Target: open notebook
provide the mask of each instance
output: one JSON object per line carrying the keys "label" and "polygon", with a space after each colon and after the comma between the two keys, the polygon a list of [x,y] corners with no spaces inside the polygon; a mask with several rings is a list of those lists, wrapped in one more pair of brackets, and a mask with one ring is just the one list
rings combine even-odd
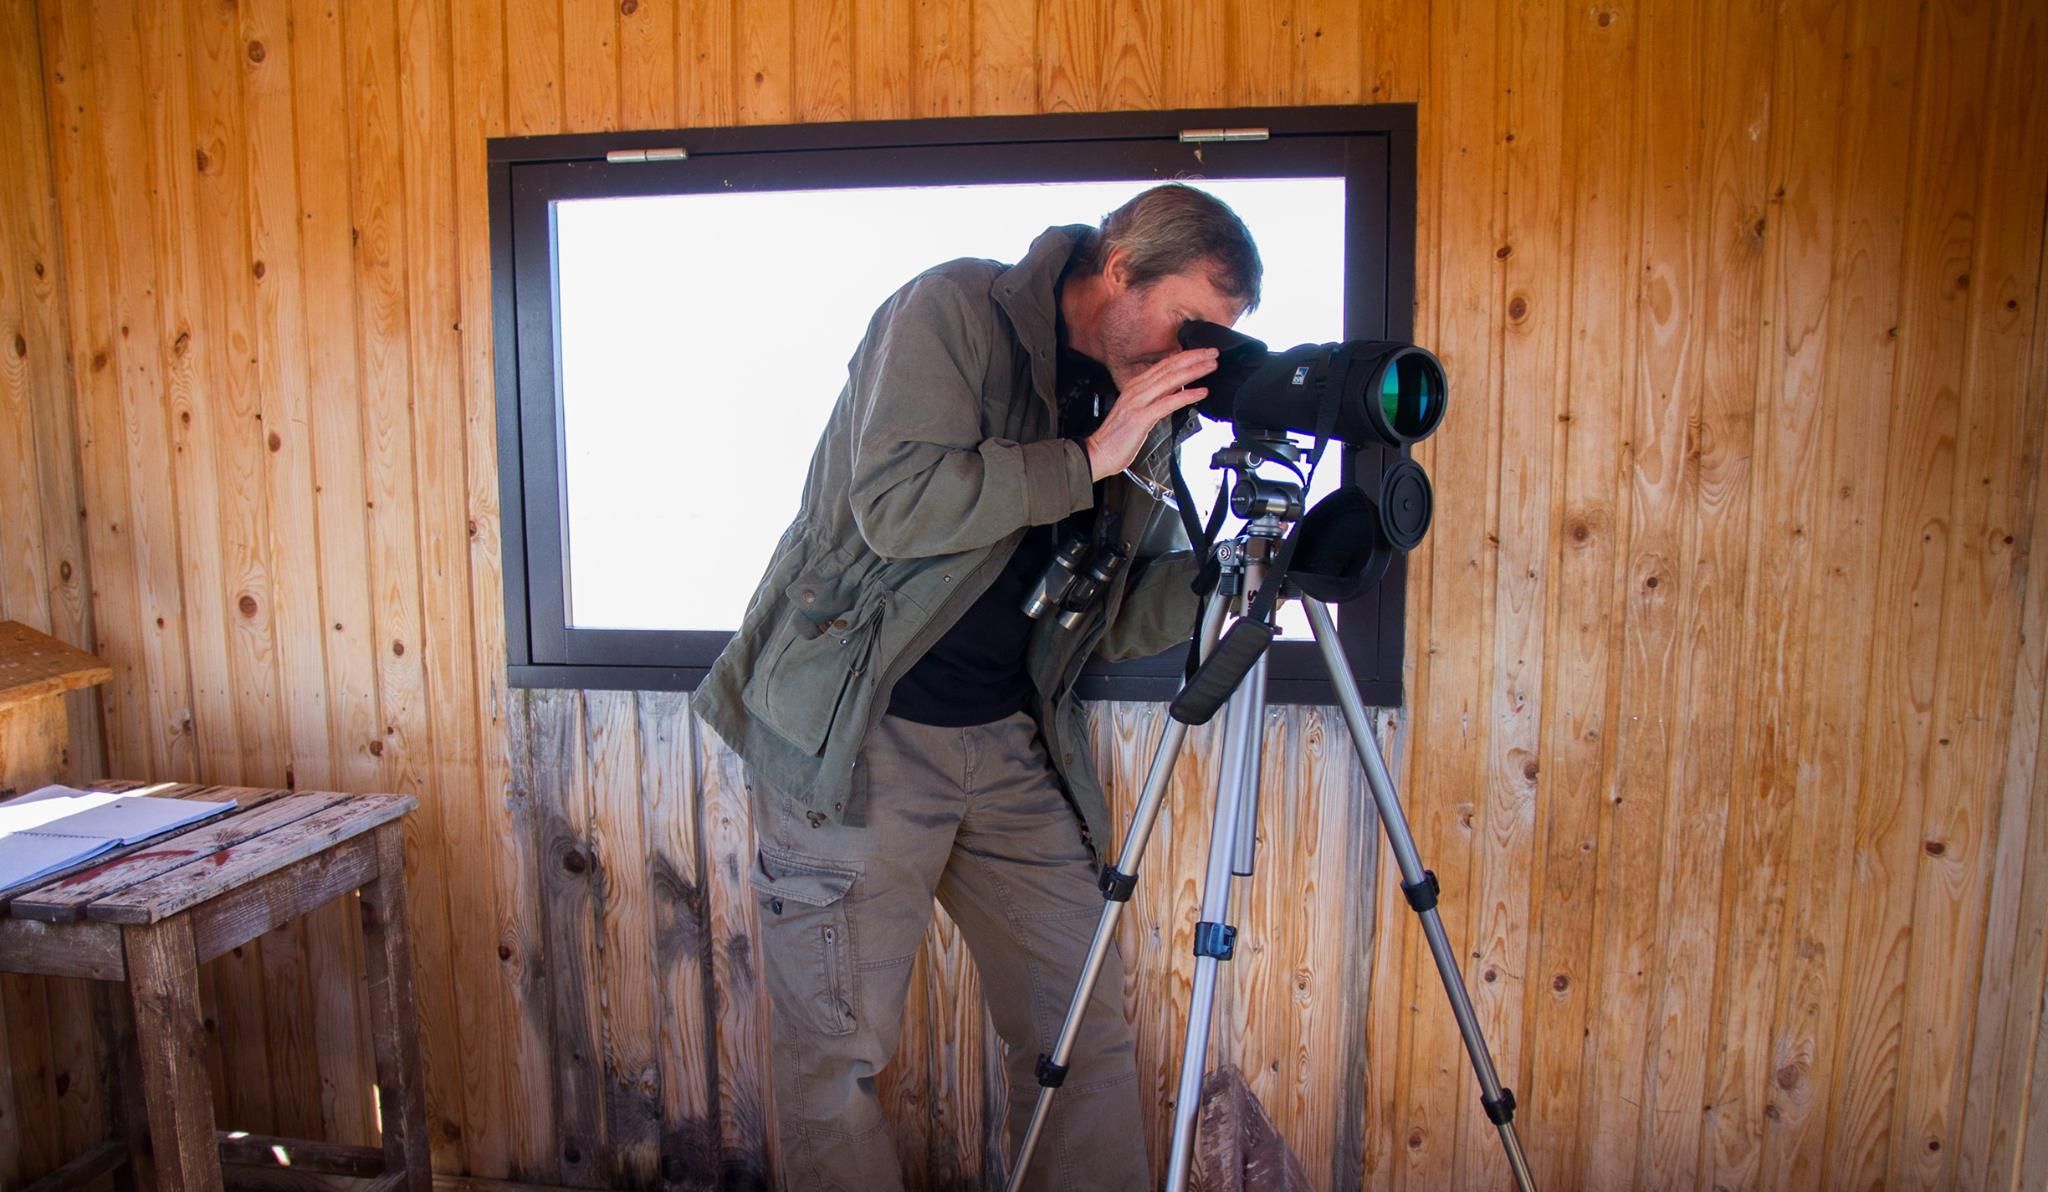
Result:
{"label": "open notebook", "polygon": [[62,786],[48,786],[0,804],[0,890],[17,887],[123,846],[148,840],[234,808],[236,801],[204,801],[158,797],[134,793],[90,792]]}

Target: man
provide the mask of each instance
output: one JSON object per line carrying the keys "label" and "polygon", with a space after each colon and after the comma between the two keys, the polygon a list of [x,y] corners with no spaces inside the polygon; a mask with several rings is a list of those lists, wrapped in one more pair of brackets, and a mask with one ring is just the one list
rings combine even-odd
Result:
{"label": "man", "polygon": [[[758,844],[755,873],[764,969],[774,1007],[775,1092],[786,1175],[793,1188],[876,1192],[901,1186],[895,1150],[874,1092],[874,1076],[895,1050],[912,965],[937,895],[967,938],[1008,1056],[1013,1145],[1036,1101],[1035,1060],[1053,1046],[1103,902],[1095,878],[1111,833],[1073,684],[1089,656],[1139,657],[1165,649],[1190,631],[1197,606],[1177,518],[1123,473],[1144,446],[1171,432],[1169,414],[1201,398],[1216,353],[1178,349],[1178,328],[1196,318],[1230,326],[1257,301],[1262,266],[1247,229],[1221,201],[1183,185],[1146,190],[1103,222],[1047,229],[1017,265],[958,259],[920,274],[875,313],[814,456],[798,516],[783,536],[737,633],[699,688],[695,708],[748,764]],[[1034,1187],[1131,1189],[1148,1183],[1132,1036],[1121,1009],[1121,959],[1111,952],[1031,1169]],[[1065,536],[1136,556],[1073,628],[1026,617],[1021,607]]]}

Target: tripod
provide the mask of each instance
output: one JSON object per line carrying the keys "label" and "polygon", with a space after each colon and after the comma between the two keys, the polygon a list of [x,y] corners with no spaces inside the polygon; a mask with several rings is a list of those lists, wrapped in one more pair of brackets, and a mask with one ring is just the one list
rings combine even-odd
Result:
{"label": "tripod", "polygon": [[[1252,626],[1257,632],[1218,644],[1224,616],[1234,603],[1243,626],[1289,522],[1300,516],[1300,488],[1255,478],[1246,471],[1243,477],[1254,493],[1244,531],[1215,545],[1219,582],[1205,604],[1197,636],[1203,666],[1175,701],[1116,862],[1099,876],[1105,904],[1055,1047],[1037,1063],[1040,1092],[1010,1176],[1009,1192],[1018,1192],[1064,1076],[1080,1024],[1124,906],[1135,889],[1137,874],[1189,725],[1206,722],[1227,695],[1225,734],[1201,911],[1193,945],[1196,958],[1190,1013],[1177,1094],[1167,1186],[1170,1192],[1185,1192],[1220,963],[1231,959],[1237,929],[1226,921],[1232,877],[1252,875],[1269,624]],[[1328,608],[1320,601],[1285,588],[1284,594],[1300,596],[1393,851],[1408,903],[1417,912],[1481,1088],[1484,1111],[1497,1128],[1519,1190],[1533,1192],[1534,1182],[1513,1125],[1514,1095],[1500,1084],[1436,906],[1439,889],[1434,873],[1424,870],[1356,685],[1339,647]]]}

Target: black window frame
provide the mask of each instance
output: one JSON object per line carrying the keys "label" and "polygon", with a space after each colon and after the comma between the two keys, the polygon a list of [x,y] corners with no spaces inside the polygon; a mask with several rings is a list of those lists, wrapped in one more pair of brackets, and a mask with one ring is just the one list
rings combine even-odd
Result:
{"label": "black window frame", "polygon": [[[508,683],[515,688],[693,690],[730,632],[582,629],[568,626],[560,400],[555,374],[551,203],[557,199],[749,189],[817,189],[994,182],[1299,176],[1309,170],[1346,177],[1346,229],[1380,229],[1345,247],[1343,338],[1413,341],[1416,111],[1412,103],[1362,106],[1212,109],[734,127],[490,139],[487,151]],[[1336,612],[1341,646],[1367,705],[1400,705],[1407,561],[1397,557],[1381,585]],[[1076,689],[1086,699],[1165,700],[1177,692],[1185,648],[1119,665],[1093,662]],[[1332,705],[1337,700],[1313,642],[1280,640],[1270,649],[1268,700]],[[1374,483],[1390,449],[1339,450],[1345,483]],[[1264,129],[1265,139],[1183,142],[1183,130]],[[1020,256],[1025,245],[989,245],[988,254]],[[662,161],[657,151],[681,147],[688,158]],[[612,160],[643,151],[650,160]]]}

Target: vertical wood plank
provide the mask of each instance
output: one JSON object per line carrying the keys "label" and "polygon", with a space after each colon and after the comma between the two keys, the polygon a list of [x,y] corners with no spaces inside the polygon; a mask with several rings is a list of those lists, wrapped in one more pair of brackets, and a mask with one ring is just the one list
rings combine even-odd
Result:
{"label": "vertical wood plank", "polygon": [[508,1178],[514,1170],[537,1171],[546,1166],[552,1128],[546,1099],[516,1095],[518,1089],[541,1086],[550,1061],[527,1013],[518,923],[536,874],[513,867],[529,834],[514,808],[525,804],[513,787],[510,758],[514,724],[525,720],[508,709],[506,628],[501,560],[494,360],[492,338],[486,138],[507,133],[506,74],[502,7],[487,0],[458,0],[450,14],[452,57],[450,74],[458,302],[456,321],[461,391],[463,506],[472,635],[469,663],[478,785],[475,812],[452,822],[449,855],[489,869],[488,882],[472,883],[463,907],[451,909],[451,931],[472,944],[457,978],[461,998],[485,1004],[470,1010],[494,1016],[500,1047],[483,1049],[477,1087],[465,1087],[464,1137],[468,1172],[486,1178]]}
{"label": "vertical wood plank", "polygon": [[674,128],[678,123],[677,5],[670,3],[642,3],[638,0],[618,0],[620,126],[629,129]]}
{"label": "vertical wood plank", "polygon": [[583,746],[589,769],[591,801],[590,845],[599,896],[598,969],[590,975],[599,995],[608,1186],[648,1187],[659,1178],[662,1114],[660,1074],[655,1053],[658,1018],[651,890],[645,870],[651,833],[642,816],[644,767],[635,696],[629,692],[586,692]]}
{"label": "vertical wood plank", "polygon": [[[1896,370],[1893,374],[1880,546],[1871,682],[1865,697],[1864,779],[1853,841],[1859,893],[1850,908],[1836,1080],[1830,1102],[1829,1179],[1848,1182],[1903,1179],[1906,1141],[1896,1119],[1915,1040],[1906,1037],[1914,958],[1919,935],[1912,926],[1918,874],[1930,862],[1922,836],[1931,793],[1923,784],[1936,747],[1934,698],[1944,676],[1943,597],[1957,479],[1960,352],[1968,294],[1956,282],[1969,268],[1972,204],[1982,145],[1973,102],[1984,72],[1982,37],[1953,28],[1949,11],[1932,5],[1920,12],[1919,45],[1898,299]],[[1976,52],[1950,42],[1960,31]]]}
{"label": "vertical wood plank", "polygon": [[693,724],[701,815],[713,985],[712,1016],[716,1026],[720,1179],[723,1187],[762,1188],[775,1187],[777,1144],[773,1097],[768,995],[753,952],[758,933],[749,876],[756,861],[747,788],[739,761],[699,719]]}
{"label": "vertical wood plank", "polygon": [[913,0],[852,0],[850,69],[852,110],[858,119],[905,119],[913,115],[916,61],[914,54]]}
{"label": "vertical wood plank", "polygon": [[807,122],[845,120],[853,117],[853,18],[848,0],[791,0],[792,105],[794,117]]}
{"label": "vertical wood plank", "polygon": [[446,227],[446,205],[426,206],[437,193],[410,163],[431,121],[408,93],[405,42],[395,6],[370,4],[347,8],[343,28],[349,103],[352,226],[364,448],[364,516],[368,524],[373,656],[380,735],[375,739],[378,789],[418,795],[419,810],[404,820],[410,881],[423,907],[412,923],[419,945],[430,1142],[438,1165],[451,1167],[460,1161],[459,1136],[462,1078],[448,970],[447,893],[441,867],[427,862],[444,836],[445,791],[438,780],[436,718],[424,657],[433,647],[426,634],[418,466],[422,451],[414,419],[430,378],[439,379],[440,342],[415,333],[427,313],[420,298],[423,279],[439,276],[422,239]]}
{"label": "vertical wood plank", "polygon": [[507,1106],[517,1114],[515,1126],[526,1138],[507,1164],[517,1179],[554,1184],[562,1183],[562,1152],[553,1086],[559,1072],[552,1014],[544,888],[549,878],[541,845],[545,797],[560,780],[541,773],[543,755],[558,765],[562,736],[552,724],[543,724],[534,706],[542,693],[522,690],[509,698],[507,722],[513,767],[508,777],[503,832],[496,859],[505,883],[498,951],[508,991],[505,1009],[513,1031],[514,1071],[503,1093]]}
{"label": "vertical wood plank", "polygon": [[913,66],[911,80],[913,114],[921,119],[967,115],[974,111],[973,82],[976,68],[972,41],[973,23],[971,6],[934,0],[917,0],[912,13]]}
{"label": "vertical wood plank", "polygon": [[[1446,2],[1431,8],[1432,75],[1460,81],[1440,96],[1422,141],[1441,140],[1437,176],[1423,181],[1419,200],[1459,234],[1445,239],[1432,266],[1418,261],[1418,272],[1430,277],[1441,323],[1432,339],[1453,390],[1466,396],[1450,406],[1436,438],[1474,453],[1469,468],[1438,477],[1436,516],[1426,559],[1417,562],[1429,571],[1428,621],[1409,637],[1420,671],[1412,700],[1417,738],[1406,786],[1438,795],[1415,803],[1414,828],[1419,851],[1446,891],[1440,912],[1469,988],[1477,986],[1480,970],[1468,962],[1478,943],[1482,873],[1475,854],[1489,725],[1482,694],[1490,689],[1488,653],[1471,645],[1491,639],[1497,551],[1497,495],[1488,478],[1497,473],[1499,389],[1494,379],[1497,337],[1493,329],[1502,262],[1511,254],[1499,232],[1497,202],[1503,184],[1500,142],[1501,36],[1497,5]],[[1462,1043],[1419,932],[1403,930],[1408,947],[1400,1003],[1408,1008],[1396,1078],[1395,1145],[1401,1148],[1394,1188],[1444,1187],[1456,1179],[1458,1117],[1476,1093]]]}
{"label": "vertical wood plank", "polygon": [[705,883],[693,720],[684,693],[648,692],[636,697],[643,794],[655,988],[657,992],[661,1178],[666,1186],[697,1190],[715,1189],[718,1176],[717,1068]]}
{"label": "vertical wood plank", "polygon": [[[2013,685],[2007,752],[2004,760],[1975,1035],[1956,1164],[1958,1186],[2012,1187],[2025,1162],[2034,1163],[2036,1183],[2048,1170],[2048,1133],[2024,1120],[2029,1106],[2048,1104],[2048,1045],[2031,1051],[2026,1041],[2043,1038],[2041,1004],[2048,991],[2048,813],[2048,770],[2044,770],[2043,690],[2048,688],[2048,569],[2036,561],[2048,558],[2048,517],[2041,516],[2042,478],[2038,472],[2022,487],[2015,503],[2016,540],[2023,543],[2026,581]],[[2040,280],[2048,271],[2048,241],[2034,243],[2031,253],[2017,247],[2034,228],[2011,222],[1994,242],[2001,265],[1986,270],[1991,306],[1989,368],[2024,372],[2009,391],[2029,393],[2037,405],[2048,373],[2048,304],[2041,300]],[[1997,132],[1986,162],[2021,161],[2039,150],[2038,130],[2048,123],[2048,87],[2022,63],[2036,60],[2048,28],[2043,14],[2022,5],[1999,37]],[[2039,459],[2041,419],[2030,413],[2023,457]]]}
{"label": "vertical wood plank", "polygon": [[1773,992],[1783,970],[1787,931],[1802,927],[1788,915],[1785,885],[1808,859],[1794,851],[1799,771],[1814,744],[1799,735],[1805,685],[1818,679],[1809,662],[1816,551],[1824,502],[1823,372],[1831,318],[1830,271],[1836,248],[1835,154],[1842,124],[1812,114],[1838,111],[1848,6],[1826,0],[1795,6],[1781,23],[1771,92],[1767,199],[1757,224],[1764,239],[1762,314],[1766,350],[1760,353],[1752,556],[1755,569],[1742,671],[1750,703],[1748,741],[1734,778],[1727,845],[1732,854],[1722,895],[1723,924],[1702,1173],[1705,1180],[1737,1187],[1757,1183],[1766,1132],[1779,1109],[1772,1031]]}
{"label": "vertical wood plank", "polygon": [[1039,87],[1040,69],[1036,28],[1039,0],[972,0],[973,111],[977,114],[1010,114],[1043,110]]}
{"label": "vertical wood plank", "polygon": [[793,0],[763,0],[735,9],[734,93],[736,102],[735,121],[741,124],[784,123],[794,119],[794,73]]}
{"label": "vertical wood plank", "polygon": [[1544,736],[1540,772],[1546,815],[1539,875],[1533,888],[1528,1063],[1517,1089],[1532,1125],[1523,1138],[1538,1186],[1572,1186],[1582,1178],[1581,1130],[1540,1127],[1534,1123],[1571,1124],[1579,1114],[1588,1025],[1594,1004],[1593,937],[1599,904],[1599,843],[1615,734],[1623,597],[1619,564],[1626,543],[1627,513],[1616,484],[1632,387],[1636,305],[1613,278],[1634,276],[1638,129],[1631,97],[1637,85],[1638,8],[1631,4],[1568,13],[1564,34],[1563,129],[1571,130],[1559,161],[1568,226],[1561,360],[1564,387],[1559,414],[1558,525],[1545,642]]}
{"label": "vertical wood plank", "polygon": [[1967,219],[1972,228],[1943,264],[1963,268],[1944,277],[1957,304],[1935,331],[1957,404],[1956,474],[1943,593],[1941,661],[1932,711],[1933,745],[1923,780],[1929,797],[1921,826],[1906,1011],[1907,1050],[1893,1132],[1892,1177],[1905,1186],[1958,1186],[1974,1040],[2002,1050],[2003,1014],[1981,1015],[1980,999],[2003,982],[1985,972],[2005,948],[1989,939],[2011,924],[1986,918],[2004,829],[2024,838],[1991,780],[2007,755],[2018,654],[2008,628],[2022,625],[2027,570],[2015,548],[2034,518],[2048,386],[2027,383],[2029,320],[2022,319],[2020,294],[2039,291],[2043,188],[2011,185],[2008,178],[2048,175],[2038,116],[2010,84],[2008,46],[2026,19],[2010,4],[1945,8],[1940,15],[1954,65],[1950,96],[1955,162],[1975,176],[1946,193],[1953,219]]}
{"label": "vertical wood plank", "polygon": [[476,705],[482,700],[468,657],[476,650],[469,563],[460,270],[454,257],[461,218],[447,164],[455,156],[450,4],[400,5],[396,32],[398,109],[403,115],[406,307],[408,314],[410,436],[415,448],[410,483],[419,507],[414,545],[421,580],[419,646],[402,657],[417,658],[424,691],[427,751],[417,820],[421,907],[413,916],[425,958],[418,978],[430,1007],[455,1033],[429,1054],[441,1060],[431,1073],[443,1108],[432,1137],[445,1166],[469,1151],[463,1123],[480,1123],[501,1111],[496,1048],[479,1045],[499,1033],[492,993],[497,971],[486,945],[493,917],[488,884],[460,878],[470,859],[486,852]]}
{"label": "vertical wood plank", "polygon": [[[320,647],[325,673],[329,755],[326,781],[344,790],[377,789],[383,743],[374,672],[360,392],[351,186],[334,183],[351,175],[347,70],[340,15],[333,7],[308,0],[288,0],[265,22],[285,32],[265,44],[288,53],[292,160],[297,207],[292,214],[303,256],[293,297],[301,304],[309,331],[303,357],[286,359],[285,391],[303,388],[317,559]],[[321,1114],[330,1136],[356,1144],[369,1144],[376,1133],[371,1085],[374,1061],[355,975],[361,971],[360,929],[349,907],[330,906],[314,912],[308,925],[315,1025],[322,1070]]]}
{"label": "vertical wood plank", "polygon": [[719,126],[733,123],[736,118],[736,88],[734,14],[731,0],[691,0],[681,6],[677,19],[678,99],[679,122],[686,127]]}
{"label": "vertical wood plank", "polygon": [[[1500,453],[1493,503],[1497,507],[1491,657],[1476,881],[1469,895],[1471,934],[1455,943],[1475,957],[1474,1010],[1504,1084],[1524,1087],[1525,1009],[1532,942],[1523,908],[1535,877],[1546,659],[1544,637],[1549,592],[1548,557],[1554,531],[1559,396],[1555,382],[1562,309],[1557,280],[1564,257],[1560,188],[1563,128],[1556,97],[1563,84],[1563,20],[1548,5],[1519,5],[1503,25],[1501,171],[1499,282],[1498,400]],[[1496,1127],[1475,1112],[1476,1097],[1461,1097],[1457,1168],[1466,1184],[1510,1182]]]}
{"label": "vertical wood plank", "polygon": [[562,0],[508,0],[503,9],[503,42],[505,58],[508,134],[513,135],[539,135],[566,131],[564,78],[566,74]]}
{"label": "vertical wood plank", "polygon": [[1774,38],[1763,3],[1703,7],[1697,32],[1702,83],[1696,185],[1708,198],[1695,212],[1698,310],[1693,401],[1684,445],[1685,567],[1679,618],[1682,696],[1673,699],[1684,733],[1675,741],[1665,832],[1665,885],[1660,898],[1661,962],[1647,1090],[1642,1178],[1658,1184],[1698,1183],[1700,1164],[1706,1097],[1724,860],[1731,860],[1726,880],[1747,881],[1750,858],[1726,858],[1731,782],[1753,740],[1741,669],[1745,605],[1750,599],[1750,503],[1765,230],[1768,105]]}
{"label": "vertical wood plank", "polygon": [[544,923],[542,958],[554,1048],[551,1086],[562,1182],[573,1187],[603,1187],[608,1176],[608,1140],[605,1113],[598,930],[603,910],[603,897],[590,835],[590,790],[583,731],[584,700],[576,691],[537,691],[530,694],[533,816]]}
{"label": "vertical wood plank", "polygon": [[620,125],[620,84],[619,9],[617,0],[561,0],[562,59],[561,87],[564,103],[564,132],[596,132],[616,130]]}

